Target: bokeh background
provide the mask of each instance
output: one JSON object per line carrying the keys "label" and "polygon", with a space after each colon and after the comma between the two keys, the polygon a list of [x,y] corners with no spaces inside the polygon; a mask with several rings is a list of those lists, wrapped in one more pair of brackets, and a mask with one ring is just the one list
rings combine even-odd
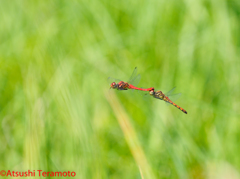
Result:
{"label": "bokeh background", "polygon": [[[115,179],[122,178],[210,178],[240,178],[240,110],[239,79],[240,61],[240,0],[221,0],[139,1],[108,1],[104,0],[78,1],[0,1],[0,120],[1,124],[0,137],[0,169],[20,171],[34,170],[53,171],[76,171],[76,178],[111,178]],[[183,96],[175,102],[188,111],[187,115],[171,105],[167,106],[164,102],[153,98],[146,98],[139,92],[109,90],[109,84],[107,80],[109,76],[127,81],[136,65],[142,77],[138,87],[154,87],[165,92],[176,86],[176,92],[181,92]]]}

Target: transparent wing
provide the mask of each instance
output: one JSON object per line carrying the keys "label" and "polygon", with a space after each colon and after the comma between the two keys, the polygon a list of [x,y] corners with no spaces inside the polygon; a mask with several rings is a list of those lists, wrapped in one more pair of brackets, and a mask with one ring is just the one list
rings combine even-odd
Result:
{"label": "transparent wing", "polygon": [[137,75],[137,67],[135,67],[132,74],[127,82],[129,83],[133,81]]}
{"label": "transparent wing", "polygon": [[[181,97],[181,93],[179,93],[173,94],[173,93],[176,88],[175,86],[174,88],[173,88],[165,94],[169,99],[173,102],[180,98]],[[169,104],[168,102],[167,104]]]}
{"label": "transparent wing", "polygon": [[142,97],[144,101],[147,101],[151,99],[152,98],[154,98],[148,93],[150,92],[144,92],[144,93],[140,95],[144,96]]}
{"label": "transparent wing", "polygon": [[119,83],[121,80],[110,77],[109,76],[107,80],[109,85],[111,85],[111,83],[116,82],[114,83]]}
{"label": "transparent wing", "polygon": [[173,93],[176,88],[175,86],[174,88],[173,88],[169,91],[166,93],[165,94],[166,96],[170,96],[174,94]]}
{"label": "transparent wing", "polygon": [[171,101],[174,102],[180,98],[181,97],[181,93],[176,93],[178,94],[173,94],[169,96],[168,96]]}
{"label": "transparent wing", "polygon": [[141,79],[141,75],[140,74],[138,75],[129,82],[129,84],[132,84],[133,86],[137,86],[139,83]]}

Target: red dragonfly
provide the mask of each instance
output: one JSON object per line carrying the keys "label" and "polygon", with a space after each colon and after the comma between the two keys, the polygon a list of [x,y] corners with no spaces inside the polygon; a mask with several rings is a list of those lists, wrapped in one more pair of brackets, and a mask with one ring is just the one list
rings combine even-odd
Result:
{"label": "red dragonfly", "polygon": [[154,91],[154,88],[153,87],[149,88],[139,88],[133,85],[133,81],[135,85],[136,84],[140,81],[141,77],[139,73],[137,76],[137,68],[136,66],[129,80],[127,81],[129,82],[125,82],[123,81],[110,78],[108,78],[108,80],[117,81],[121,81],[117,83],[118,82],[113,82],[112,81],[111,86],[110,88],[119,90],[123,90],[132,89],[144,91],[152,91],[150,90]]}
{"label": "red dragonfly", "polygon": [[[168,95],[163,94],[163,92],[161,91],[157,91],[151,90],[150,89],[149,94],[155,98],[162,100],[164,100],[164,101],[173,105],[179,109],[186,114],[187,114],[187,111],[176,104],[170,100],[168,96],[171,95],[172,91],[176,88],[175,87],[166,94]],[[180,94],[175,94],[179,96],[182,94],[178,93]]]}

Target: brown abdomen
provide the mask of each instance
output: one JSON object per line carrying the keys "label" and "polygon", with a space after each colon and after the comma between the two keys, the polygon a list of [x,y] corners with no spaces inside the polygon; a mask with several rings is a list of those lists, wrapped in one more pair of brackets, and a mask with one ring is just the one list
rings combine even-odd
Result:
{"label": "brown abdomen", "polygon": [[168,102],[176,107],[186,114],[187,114],[187,111],[182,108],[176,104],[171,101],[168,101]]}

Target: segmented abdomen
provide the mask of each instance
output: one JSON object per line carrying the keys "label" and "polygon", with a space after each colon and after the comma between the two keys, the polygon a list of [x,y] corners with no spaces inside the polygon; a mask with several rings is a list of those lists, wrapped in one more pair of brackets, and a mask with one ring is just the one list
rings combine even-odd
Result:
{"label": "segmented abdomen", "polygon": [[182,108],[176,104],[169,100],[168,102],[173,105],[179,109],[183,112],[187,114],[187,111]]}

